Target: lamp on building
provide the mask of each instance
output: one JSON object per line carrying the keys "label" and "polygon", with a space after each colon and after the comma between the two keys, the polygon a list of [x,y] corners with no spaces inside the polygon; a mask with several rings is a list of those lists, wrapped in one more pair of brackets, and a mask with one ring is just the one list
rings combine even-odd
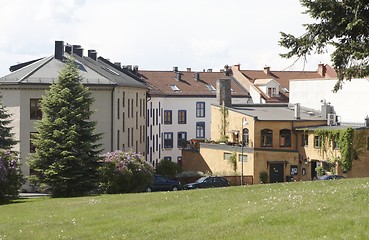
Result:
{"label": "lamp on building", "polygon": [[245,125],[249,125],[248,124],[246,117],[244,117],[242,118],[241,133],[242,133],[241,136],[241,158],[240,156],[241,164],[241,184],[240,184],[242,187],[243,183],[243,164],[244,160],[243,153],[243,149],[245,144],[245,140],[244,127]]}
{"label": "lamp on building", "polygon": [[309,156],[306,160],[305,158],[305,162],[304,162],[306,166],[308,164],[310,159],[309,160]]}

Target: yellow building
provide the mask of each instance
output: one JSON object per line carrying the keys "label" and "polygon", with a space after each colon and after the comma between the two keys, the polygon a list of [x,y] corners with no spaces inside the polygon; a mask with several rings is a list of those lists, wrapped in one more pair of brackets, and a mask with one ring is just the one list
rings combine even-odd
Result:
{"label": "yellow building", "polygon": [[[360,150],[355,150],[353,155],[358,155],[354,161],[351,169],[342,170],[341,164],[337,164],[341,160],[338,148],[331,151],[324,147],[316,148],[318,139],[322,132],[321,128],[331,132],[336,128],[344,132],[347,127],[339,126],[327,126],[326,114],[299,106],[299,104],[254,104],[232,105],[221,97],[226,95],[219,94],[219,102],[223,105],[212,105],[211,114],[211,139],[207,140],[200,144],[199,152],[189,151],[183,151],[183,170],[192,170],[208,172],[214,175],[239,176],[245,184],[257,184],[263,182],[273,183],[278,182],[308,180],[314,179],[317,175],[316,168],[320,166],[325,167],[323,163],[331,162],[335,163],[335,172],[350,177],[358,177],[369,176],[369,160],[366,156],[368,152],[368,128],[364,127],[352,129],[357,143],[360,137],[360,144],[353,145],[360,146]],[[329,146],[329,140],[323,142]],[[222,89],[222,83],[218,86]]]}

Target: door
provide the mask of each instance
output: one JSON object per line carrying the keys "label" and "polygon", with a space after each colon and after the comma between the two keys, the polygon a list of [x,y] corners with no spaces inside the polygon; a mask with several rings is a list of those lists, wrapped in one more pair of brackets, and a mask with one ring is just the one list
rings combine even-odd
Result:
{"label": "door", "polygon": [[311,172],[311,180],[313,180],[317,178],[317,173],[316,171],[317,163],[316,161],[312,161],[310,162],[311,166],[311,170],[310,168]]}
{"label": "door", "polygon": [[270,183],[284,182],[284,163],[270,163],[269,168]]}

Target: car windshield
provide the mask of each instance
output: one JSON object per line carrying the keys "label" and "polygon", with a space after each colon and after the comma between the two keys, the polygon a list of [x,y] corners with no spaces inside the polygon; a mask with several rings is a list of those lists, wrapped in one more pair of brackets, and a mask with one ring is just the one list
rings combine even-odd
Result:
{"label": "car windshield", "polygon": [[196,183],[201,183],[208,177],[203,177],[201,179],[200,177],[197,181],[196,179]]}

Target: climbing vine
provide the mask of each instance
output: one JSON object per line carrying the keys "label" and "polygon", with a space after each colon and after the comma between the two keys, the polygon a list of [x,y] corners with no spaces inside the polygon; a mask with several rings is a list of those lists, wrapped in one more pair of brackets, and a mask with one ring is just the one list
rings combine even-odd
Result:
{"label": "climbing vine", "polygon": [[229,156],[228,161],[228,162],[231,166],[234,172],[238,171],[237,170],[237,156],[235,152],[234,152]]}
{"label": "climbing vine", "polygon": [[[315,130],[314,133],[315,136],[318,136],[321,142],[320,150],[323,157],[326,156],[329,160],[334,162],[336,161],[340,164],[343,171],[351,170],[352,165],[352,161],[357,158],[357,155],[353,145],[354,139],[354,131],[350,126],[349,128],[340,130],[325,130],[327,129],[319,130]],[[332,146],[335,141],[338,146],[339,151],[340,149],[340,157],[336,156],[334,150]]]}
{"label": "climbing vine", "polygon": [[227,139],[226,130],[229,124],[227,119],[229,114],[228,112],[228,108],[224,106],[224,102],[221,108],[220,107],[221,117],[220,135],[220,139],[219,142],[227,142]]}

